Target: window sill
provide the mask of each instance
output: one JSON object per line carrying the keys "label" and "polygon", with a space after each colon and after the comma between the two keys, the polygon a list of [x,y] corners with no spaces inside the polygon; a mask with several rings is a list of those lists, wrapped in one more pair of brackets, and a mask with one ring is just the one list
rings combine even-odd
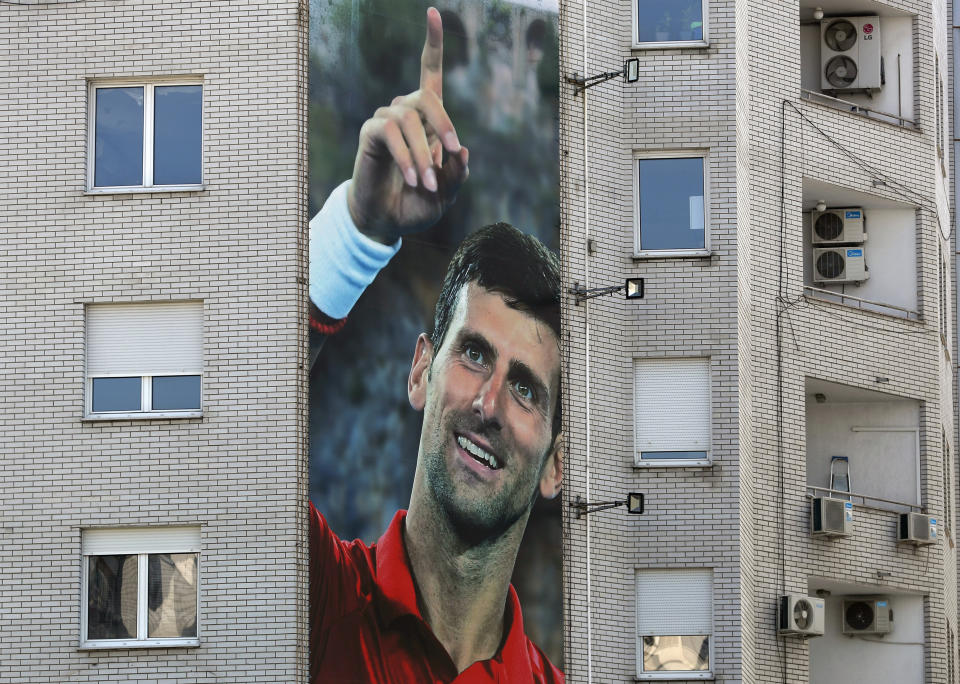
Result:
{"label": "window sill", "polygon": [[189,419],[203,418],[203,411],[192,411],[162,412],[158,411],[156,412],[144,412],[89,414],[83,416],[82,421],[89,422],[100,422],[105,421],[128,420]]}
{"label": "window sill", "polygon": [[635,681],[672,681],[707,680],[714,680],[715,678],[712,672],[674,672],[652,673],[643,673],[639,674],[635,677]]}
{"label": "window sill", "polygon": [[708,48],[710,44],[709,40],[691,40],[687,41],[680,40],[676,41],[659,41],[639,43],[634,43],[630,46],[632,51],[649,50],[677,49],[694,48]]}
{"label": "window sill", "polygon": [[714,463],[711,459],[701,460],[669,460],[665,459],[656,461],[652,460],[637,461],[633,464],[634,469],[667,468],[685,468],[708,469],[713,468]]}
{"label": "window sill", "polygon": [[655,259],[710,259],[712,256],[712,250],[664,250],[660,251],[645,251],[635,252],[632,257],[633,261],[641,261]]}
{"label": "window sill", "polygon": [[104,195],[127,194],[150,194],[163,193],[186,192],[198,192],[205,191],[207,187],[203,184],[198,185],[158,186],[145,187],[141,186],[99,188],[89,188],[82,193],[85,195]]}
{"label": "window sill", "polygon": [[156,639],[134,640],[124,639],[126,640],[115,640],[93,641],[82,643],[77,649],[81,651],[96,650],[123,649],[150,648],[167,648],[200,647],[200,639]]}

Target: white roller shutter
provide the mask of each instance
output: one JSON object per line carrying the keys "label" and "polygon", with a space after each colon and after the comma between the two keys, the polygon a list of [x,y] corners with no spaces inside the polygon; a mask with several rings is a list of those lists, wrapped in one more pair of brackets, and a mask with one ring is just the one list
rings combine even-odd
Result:
{"label": "white roller shutter", "polygon": [[149,553],[183,553],[200,551],[200,526],[177,526],[171,527],[96,528],[82,531],[82,554],[87,555],[111,555]]}
{"label": "white roller shutter", "polygon": [[202,373],[202,342],[203,310],[202,301],[123,304],[100,304],[88,305],[86,311],[87,376],[111,374],[140,375],[159,375],[169,373]]}
{"label": "white roller shutter", "polygon": [[635,422],[636,445],[638,451],[708,451],[710,447],[711,414],[710,405],[710,369],[709,358],[682,359],[635,359]]}
{"label": "white roller shutter", "polygon": [[637,636],[663,636],[712,635],[712,602],[713,586],[711,569],[657,569],[653,570],[638,570],[636,574],[637,618]]}

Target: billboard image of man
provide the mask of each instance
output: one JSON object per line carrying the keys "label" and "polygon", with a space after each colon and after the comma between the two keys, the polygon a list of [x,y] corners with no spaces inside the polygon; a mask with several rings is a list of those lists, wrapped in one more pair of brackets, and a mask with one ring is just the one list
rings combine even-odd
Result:
{"label": "billboard image of man", "polygon": [[[311,682],[557,682],[564,676],[525,635],[519,601],[510,580],[521,539],[538,493],[549,498],[558,494],[562,476],[559,400],[560,387],[559,260],[537,240],[502,222],[469,234],[450,261],[435,309],[433,333],[418,336],[407,382],[407,400],[423,417],[409,509],[398,512],[377,544],[340,541],[313,505],[310,512]],[[469,156],[442,104],[443,29],[438,11],[429,8],[418,90],[381,108],[362,127],[351,180],[335,189],[311,224],[311,313],[313,329],[322,337],[337,332],[358,297],[400,247],[402,238],[430,228],[451,205],[467,177]]]}

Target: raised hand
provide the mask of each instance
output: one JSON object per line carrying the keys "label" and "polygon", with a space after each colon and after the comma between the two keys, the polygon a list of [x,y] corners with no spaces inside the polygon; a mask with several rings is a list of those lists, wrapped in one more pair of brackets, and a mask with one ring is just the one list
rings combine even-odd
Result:
{"label": "raised hand", "polygon": [[427,10],[427,30],[421,61],[420,89],[408,95],[395,97],[389,106],[381,107],[362,127],[348,199],[349,212],[359,230],[370,237],[386,244],[392,244],[403,235],[424,230],[434,224],[454,201],[457,192],[468,176],[468,150],[460,144],[454,127],[442,105],[442,69],[443,33],[440,13],[432,7]]}

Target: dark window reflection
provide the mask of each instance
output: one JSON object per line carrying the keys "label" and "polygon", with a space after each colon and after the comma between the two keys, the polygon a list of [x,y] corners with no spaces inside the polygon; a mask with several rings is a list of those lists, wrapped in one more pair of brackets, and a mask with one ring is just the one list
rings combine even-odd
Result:
{"label": "dark window reflection", "polygon": [[154,185],[201,184],[201,131],[202,87],[198,85],[156,86],[154,90]]}
{"label": "dark window reflection", "polygon": [[177,410],[200,409],[201,403],[201,377],[197,376],[155,376],[152,380],[152,410]]}
{"label": "dark window reflection", "polygon": [[95,116],[94,185],[100,187],[141,185],[143,181],[143,111],[144,94],[142,86],[122,88],[96,88]]}
{"label": "dark window reflection", "polygon": [[117,639],[136,638],[137,622],[137,555],[112,555],[110,556],[93,556],[89,558],[88,579],[88,616],[87,639]]}
{"label": "dark window reflection", "polygon": [[638,42],[657,42],[703,40],[702,0],[637,0]]}
{"label": "dark window reflection", "polygon": [[640,231],[640,250],[699,249],[705,248],[703,158],[674,158],[670,159],[639,159]]}
{"label": "dark window reflection", "polygon": [[93,378],[92,400],[93,412],[130,411],[141,411],[141,377],[122,377],[120,378]]}
{"label": "dark window reflection", "polygon": [[148,561],[148,638],[195,638],[197,634],[197,584],[198,570],[197,555],[192,553],[183,554],[150,554]]}

